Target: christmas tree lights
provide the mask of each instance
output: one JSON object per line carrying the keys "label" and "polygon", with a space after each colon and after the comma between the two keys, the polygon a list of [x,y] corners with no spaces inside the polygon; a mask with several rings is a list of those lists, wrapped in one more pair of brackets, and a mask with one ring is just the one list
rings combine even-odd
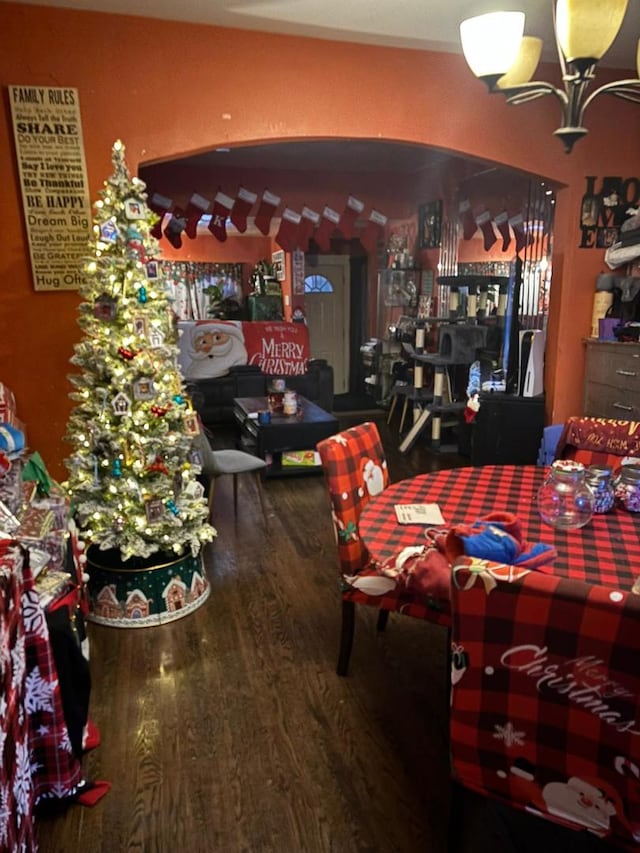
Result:
{"label": "christmas tree lights", "polygon": [[208,522],[208,509],[202,484],[198,481],[199,461],[192,442],[199,429],[198,419],[185,390],[178,365],[177,334],[164,283],[157,240],[150,233],[158,218],[148,207],[145,184],[127,171],[124,145],[118,140],[112,148],[113,175],[107,180],[95,206],[92,253],[85,266],[78,320],[84,338],[75,345],[71,362],[81,370],[68,377],[73,386],[70,396],[75,403],[68,422],[66,439],[73,445],[72,455],[65,461],[70,474],[66,484],[79,525],[89,544],[104,549],[119,549],[123,560],[165,552],[180,555],[190,550],[194,557],[217,533]]}

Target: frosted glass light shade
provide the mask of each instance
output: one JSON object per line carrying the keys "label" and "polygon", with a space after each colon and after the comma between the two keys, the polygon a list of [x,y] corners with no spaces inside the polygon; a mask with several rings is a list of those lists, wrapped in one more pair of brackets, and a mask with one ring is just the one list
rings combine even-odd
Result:
{"label": "frosted glass light shade", "polygon": [[502,89],[514,87],[530,81],[534,74],[540,59],[543,43],[540,38],[526,36],[522,38],[519,52],[515,62],[509,69],[497,82],[497,88]]}
{"label": "frosted glass light shade", "polygon": [[524,29],[525,17],[523,12],[494,12],[467,19],[460,24],[460,33],[462,46],[466,61],[474,74],[480,78],[502,76],[512,66],[517,56]]}
{"label": "frosted glass light shade", "polygon": [[557,0],[556,11],[556,28],[559,42],[565,58],[570,62],[582,59],[599,60],[608,50],[619,31],[627,8],[628,0]]}

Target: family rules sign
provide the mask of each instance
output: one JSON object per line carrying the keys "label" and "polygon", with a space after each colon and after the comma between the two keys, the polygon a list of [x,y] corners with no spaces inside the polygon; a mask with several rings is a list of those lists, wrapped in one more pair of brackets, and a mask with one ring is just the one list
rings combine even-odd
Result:
{"label": "family rules sign", "polygon": [[73,290],[78,288],[83,279],[82,269],[91,235],[92,222],[78,93],[74,88],[12,85],[8,88],[26,228],[35,291]]}

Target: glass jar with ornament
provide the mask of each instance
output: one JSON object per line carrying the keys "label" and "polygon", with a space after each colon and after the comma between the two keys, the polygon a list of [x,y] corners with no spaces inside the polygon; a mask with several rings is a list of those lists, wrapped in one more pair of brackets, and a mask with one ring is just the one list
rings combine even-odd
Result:
{"label": "glass jar with ornament", "polygon": [[620,506],[630,512],[640,512],[640,464],[623,464],[619,469],[615,478],[615,496],[617,501]]}
{"label": "glass jar with ornament", "polygon": [[611,467],[604,465],[590,465],[586,472],[586,482],[594,494],[594,513],[602,514],[608,512],[613,508],[615,501],[615,495],[613,475],[613,471]]}
{"label": "glass jar with ornament", "polygon": [[593,516],[595,499],[594,494],[586,483],[585,468],[582,463],[572,460],[556,460],[552,464],[545,481],[538,491],[537,500],[538,508],[543,522],[557,528],[566,530],[577,529],[587,524]]}

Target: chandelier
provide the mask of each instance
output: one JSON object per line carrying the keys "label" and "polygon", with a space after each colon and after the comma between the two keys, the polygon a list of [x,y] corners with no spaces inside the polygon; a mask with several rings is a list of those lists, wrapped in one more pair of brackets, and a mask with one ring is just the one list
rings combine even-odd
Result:
{"label": "chandelier", "polygon": [[[525,15],[521,12],[493,12],[464,20],[460,26],[460,35],[465,58],[473,73],[486,83],[491,93],[503,93],[510,104],[520,104],[551,94],[560,101],[562,121],[555,133],[562,141],[568,154],[576,141],[589,132],[583,125],[584,113],[593,100],[602,93],[640,103],[640,79],[623,79],[605,84],[589,93],[589,86],[594,81],[596,67],[617,36],[625,16],[628,0],[557,0],[554,13],[554,32],[562,76],[562,89],[546,82],[531,80],[541,57],[542,39],[524,36]],[[637,73],[640,78],[640,39],[637,54]]]}

